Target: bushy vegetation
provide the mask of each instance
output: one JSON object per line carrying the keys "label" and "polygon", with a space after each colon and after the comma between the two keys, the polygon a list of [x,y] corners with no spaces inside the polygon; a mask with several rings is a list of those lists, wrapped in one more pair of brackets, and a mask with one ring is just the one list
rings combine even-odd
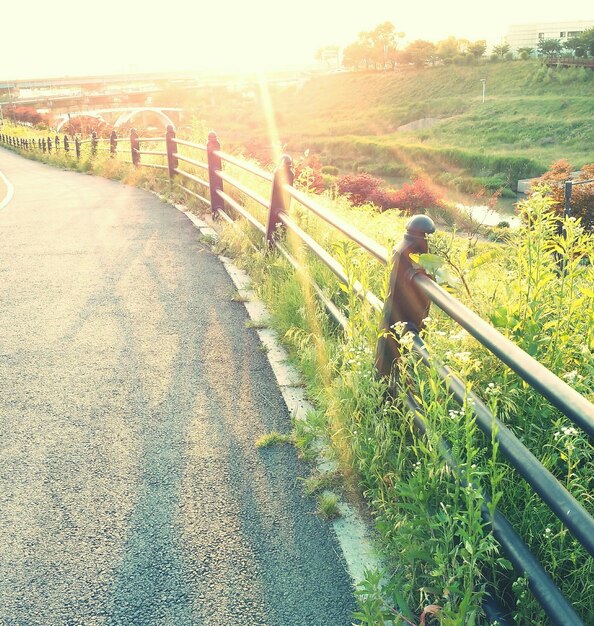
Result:
{"label": "bushy vegetation", "polygon": [[411,184],[405,183],[399,190],[387,188],[383,180],[366,173],[346,175],[337,180],[337,188],[340,193],[348,196],[354,206],[359,206],[370,203],[382,210],[393,209],[399,209],[411,214],[418,213],[424,210],[442,206],[443,200],[427,179],[423,177],[416,177]]}
{"label": "bushy vegetation", "polygon": [[[338,289],[328,272],[298,246],[293,252],[308,265],[303,275],[296,275],[282,258],[260,252],[261,245],[252,231],[229,229],[223,240],[227,251],[232,250],[250,271],[261,296],[269,303],[275,324],[308,379],[308,391],[319,407],[314,420],[320,429],[320,415],[326,419],[322,434],[331,440],[346,472],[362,487],[383,537],[389,566],[377,576],[371,572],[361,593],[358,617],[364,624],[413,623],[433,611],[442,624],[485,624],[480,602],[492,582],[511,601],[517,624],[546,624],[545,616],[527,591],[525,579],[515,574],[479,514],[484,498],[481,491],[462,486],[460,477],[447,466],[440,452],[440,437],[450,440],[464,476],[487,492],[522,535],[584,619],[591,624],[590,599],[594,577],[594,562],[501,456],[496,445],[478,429],[470,405],[459,406],[452,402],[434,371],[423,366],[406,349],[402,363],[429,428],[429,436],[420,436],[412,426],[413,416],[400,401],[385,403],[385,385],[372,374],[378,323],[377,314],[347,290]],[[431,248],[461,270],[468,288],[457,296],[490,320],[506,335],[589,398],[594,400],[594,312],[593,271],[594,241],[574,219],[567,220],[563,237],[550,199],[538,193],[520,207],[525,226],[510,237],[506,246],[490,247],[437,234]],[[439,311],[433,310],[424,331],[427,346],[470,382],[468,388],[478,392],[493,411],[590,512],[594,512],[592,481],[594,457],[591,442],[562,415],[540,398]],[[383,296],[387,275],[361,252],[322,223],[294,207],[295,217],[340,260],[349,276]],[[366,216],[359,225],[388,247],[402,235],[402,218],[359,208]],[[337,332],[314,299],[306,276],[312,276],[340,305],[350,321],[346,333]],[[335,199],[337,212],[344,213],[343,199]],[[382,221],[391,216],[391,229]]]}
{"label": "bushy vegetation", "polygon": [[579,218],[584,227],[590,231],[594,230],[594,182],[584,182],[588,181],[594,181],[594,163],[583,166],[580,172],[576,177],[572,179],[573,168],[569,161],[565,159],[555,162],[547,172],[540,178],[539,183],[547,186],[549,196],[553,199],[555,210],[559,215],[563,214],[565,207],[565,182],[571,179],[573,183],[570,199],[570,207],[571,215]]}
{"label": "bushy vegetation", "polygon": [[30,126],[44,125],[47,126],[48,120],[47,116],[40,114],[35,108],[28,106],[20,106],[12,104],[10,105],[4,105],[3,110],[3,115],[8,119],[16,123],[23,123]]}

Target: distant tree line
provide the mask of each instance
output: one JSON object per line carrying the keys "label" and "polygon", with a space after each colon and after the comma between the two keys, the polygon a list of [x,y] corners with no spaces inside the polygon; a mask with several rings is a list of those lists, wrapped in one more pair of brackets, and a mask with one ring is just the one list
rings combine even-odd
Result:
{"label": "distant tree line", "polygon": [[401,39],[405,36],[403,32],[399,32],[391,22],[384,22],[371,31],[364,31],[360,33],[356,41],[345,47],[343,54],[343,66],[354,69],[379,70],[394,69],[397,65],[410,64],[421,66],[429,64],[467,62],[479,59],[485,55],[487,48],[486,40],[470,41],[454,37],[450,37],[436,43],[423,40],[416,40],[401,48],[399,44]]}
{"label": "distant tree line", "polygon": [[[414,65],[420,67],[437,64],[468,63],[477,61],[485,57],[487,50],[486,40],[471,41],[451,36],[436,43],[420,39],[413,41],[402,47],[400,40],[406,35],[402,32],[398,32],[392,22],[384,22],[372,30],[360,32],[357,40],[346,46],[343,51],[342,63],[344,67],[356,70],[393,70],[398,65]],[[541,39],[536,48],[524,47],[518,49],[517,54],[520,59],[528,59],[536,53],[544,57],[558,56],[563,53],[583,58],[594,58],[594,27],[564,42],[558,39]],[[338,68],[340,52],[339,46],[327,46],[317,50],[316,59]],[[513,59],[514,55],[508,43],[504,41],[492,47],[491,60]]]}

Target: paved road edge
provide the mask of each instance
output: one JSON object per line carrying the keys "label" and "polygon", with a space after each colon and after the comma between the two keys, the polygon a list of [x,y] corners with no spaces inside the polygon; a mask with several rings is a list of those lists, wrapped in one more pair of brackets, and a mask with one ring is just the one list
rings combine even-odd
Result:
{"label": "paved road edge", "polygon": [[[251,287],[251,280],[248,274],[236,266],[231,259],[222,255],[218,255],[235,286],[250,318],[255,324],[261,342],[266,348],[266,354],[290,414],[297,419],[304,419],[307,413],[314,408],[306,398],[299,374],[295,368],[288,363],[288,355],[271,328],[257,328],[270,317],[264,303],[259,300]],[[374,547],[372,537],[373,531],[354,507],[343,500],[339,505],[341,515],[332,522],[350,576],[355,587],[365,579],[365,570],[383,570],[381,559]],[[175,208],[186,215],[206,240],[216,240],[218,235],[215,229],[192,213],[184,205],[174,204]],[[327,472],[334,462],[324,458],[323,453],[317,460],[318,470]]]}

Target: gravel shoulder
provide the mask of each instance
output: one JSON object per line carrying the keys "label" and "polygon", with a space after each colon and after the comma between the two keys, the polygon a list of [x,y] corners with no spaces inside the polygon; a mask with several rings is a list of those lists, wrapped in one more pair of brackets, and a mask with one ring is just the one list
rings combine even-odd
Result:
{"label": "gravel shoulder", "polygon": [[298,478],[309,473],[290,445],[258,450],[253,442],[269,430],[289,431],[291,421],[255,331],[244,326],[247,318],[243,305],[232,301],[233,286],[220,261],[198,240],[197,231],[184,215],[146,192],[106,180],[51,168],[0,149],[0,168],[15,186],[14,198],[0,216],[0,625],[116,624],[338,626],[350,624],[354,608],[351,585],[331,528],[314,514],[314,502],[302,496]]}

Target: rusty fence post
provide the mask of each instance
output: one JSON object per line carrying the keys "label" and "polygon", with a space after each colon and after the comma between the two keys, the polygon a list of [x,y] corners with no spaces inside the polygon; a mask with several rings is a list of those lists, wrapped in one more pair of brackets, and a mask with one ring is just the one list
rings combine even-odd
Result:
{"label": "rusty fence post", "polygon": [[91,157],[95,157],[97,153],[98,139],[96,131],[93,131],[91,135]]}
{"label": "rusty fence post", "polygon": [[290,204],[290,197],[285,189],[285,185],[293,186],[294,174],[292,158],[288,155],[284,154],[275,170],[272,185],[271,196],[266,229],[266,244],[270,249],[273,245],[273,241],[277,227],[281,224],[278,213],[287,211]]}
{"label": "rusty fence post", "polygon": [[137,131],[133,127],[130,131],[130,139],[131,159],[134,166],[138,166],[140,161],[140,153],[139,155],[140,144]]}
{"label": "rusty fence post", "polygon": [[222,159],[216,154],[221,147],[215,132],[211,131],[208,135],[207,150],[207,155],[209,179],[211,207],[212,218],[216,218],[219,210],[223,210],[224,206],[224,202],[219,196],[218,192],[223,190],[223,183],[221,177],[217,172],[221,171],[222,167]]}
{"label": "rusty fence post", "polygon": [[405,330],[420,331],[429,311],[430,302],[413,282],[414,275],[424,270],[415,268],[410,258],[410,254],[423,254],[428,252],[427,235],[435,232],[435,224],[427,215],[416,215],[409,220],[404,237],[400,244],[394,248],[388,294],[384,305],[379,337],[377,342],[375,366],[380,377],[391,378],[394,366],[400,358],[399,335],[398,325],[403,324]]}
{"label": "rusty fence post", "polygon": [[114,158],[117,152],[117,134],[115,130],[112,130],[110,136],[110,155],[113,159]]}
{"label": "rusty fence post", "polygon": [[78,136],[75,136],[75,149],[76,159],[79,160],[81,155],[81,147],[80,140]]}
{"label": "rusty fence post", "polygon": [[176,149],[177,145],[175,140],[176,134],[174,129],[172,125],[168,125],[167,127],[165,139],[166,139],[166,148],[168,169],[170,180],[173,180],[175,176],[176,170],[178,166],[178,159],[173,155],[176,153]]}

